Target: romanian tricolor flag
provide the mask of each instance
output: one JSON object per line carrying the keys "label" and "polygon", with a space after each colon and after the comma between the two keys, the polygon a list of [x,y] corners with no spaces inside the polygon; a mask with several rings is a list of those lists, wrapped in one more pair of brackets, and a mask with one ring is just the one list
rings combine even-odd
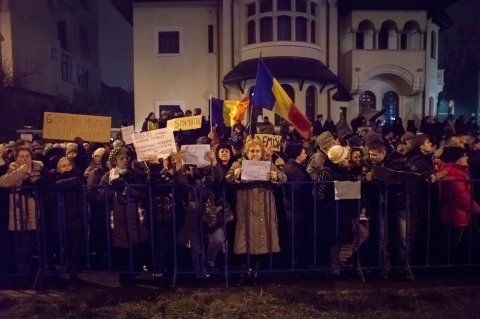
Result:
{"label": "romanian tricolor flag", "polygon": [[233,126],[237,120],[243,120],[249,103],[248,97],[244,97],[241,101],[233,100],[224,100],[213,98],[211,99],[212,117],[212,124],[216,124],[223,123],[228,127]]}
{"label": "romanian tricolor flag", "polygon": [[259,108],[265,108],[270,110],[277,114],[293,125],[296,130],[303,138],[308,139],[310,130],[312,124],[292,101],[280,84],[272,75],[260,57],[257,72],[256,82],[254,90],[254,97],[253,106]]}

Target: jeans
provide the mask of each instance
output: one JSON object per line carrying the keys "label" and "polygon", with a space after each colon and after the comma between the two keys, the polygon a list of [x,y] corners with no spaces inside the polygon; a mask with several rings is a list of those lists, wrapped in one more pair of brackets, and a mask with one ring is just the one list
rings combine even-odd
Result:
{"label": "jeans", "polygon": [[208,244],[206,256],[207,265],[214,268],[215,264],[216,258],[218,254],[222,249],[223,245],[225,241],[225,236],[224,229],[222,228],[218,228],[208,235]]}
{"label": "jeans", "polygon": [[398,253],[398,261],[402,271],[409,270],[409,254],[407,242],[407,213],[405,209],[401,210],[389,210],[380,212],[378,220],[380,255],[380,261],[381,273],[384,275],[388,274],[391,268],[391,254],[395,243]]}

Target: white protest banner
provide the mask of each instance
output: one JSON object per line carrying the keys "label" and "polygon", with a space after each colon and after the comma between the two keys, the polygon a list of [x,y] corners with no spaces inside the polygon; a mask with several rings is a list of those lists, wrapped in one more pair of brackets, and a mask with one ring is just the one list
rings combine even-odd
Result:
{"label": "white protest banner", "polygon": [[95,142],[110,142],[111,121],[111,117],[84,115],[72,114],[64,113],[44,112],[43,131],[43,139],[65,140],[72,141],[77,137],[79,137],[86,141]]}
{"label": "white protest banner", "polygon": [[210,151],[210,145],[206,144],[197,144],[193,145],[182,145],[181,150],[185,150],[185,164],[192,165],[196,165],[200,167],[206,166],[210,164],[210,161],[206,155],[207,152]]}
{"label": "white protest banner", "polygon": [[334,181],[335,199],[335,200],[354,199],[361,199],[361,185],[360,181]]}
{"label": "white protest banner", "polygon": [[121,132],[123,141],[128,145],[133,143],[132,136],[135,133],[133,124],[132,126],[121,127]]}
{"label": "white protest banner", "polygon": [[133,142],[137,155],[138,161],[145,161],[151,158],[164,158],[168,157],[171,153],[177,151],[173,134],[173,131],[169,129],[159,129],[133,134],[132,137]]}
{"label": "white protest banner", "polygon": [[265,148],[272,148],[273,151],[280,151],[281,143],[281,138],[283,138],[279,135],[267,134],[255,134],[255,137],[261,139],[262,143]]}
{"label": "white protest banner", "polygon": [[28,141],[33,141],[33,134],[26,133],[22,133],[21,135],[20,133],[20,139]]}
{"label": "white protest banner", "polygon": [[271,161],[262,161],[242,160],[241,175],[241,180],[250,181],[269,181],[268,175],[269,170],[270,172],[271,166]]}
{"label": "white protest banner", "polygon": [[201,128],[202,122],[202,117],[203,116],[199,115],[197,116],[183,117],[172,119],[167,121],[167,128],[169,128],[173,130],[173,131],[186,130]]}

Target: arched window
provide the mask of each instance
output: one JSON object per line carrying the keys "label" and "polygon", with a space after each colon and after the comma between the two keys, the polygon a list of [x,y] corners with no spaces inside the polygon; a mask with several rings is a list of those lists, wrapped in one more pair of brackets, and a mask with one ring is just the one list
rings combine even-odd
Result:
{"label": "arched window", "polygon": [[430,56],[432,59],[436,59],[437,53],[437,40],[435,31],[431,31],[431,43],[430,52]]}
{"label": "arched window", "polygon": [[360,22],[356,35],[355,48],[358,49],[373,49],[374,47],[374,26],[372,22],[367,20]]}
{"label": "arched window", "polygon": [[421,32],[419,24],[415,21],[409,21],[405,24],[401,38],[401,49],[414,50],[421,50],[422,46],[421,36]]}
{"label": "arched window", "polygon": [[385,21],[382,25],[379,34],[379,44],[378,42],[379,49],[397,49],[397,27],[395,23],[393,21],[389,20],[390,21]]}
{"label": "arched window", "polygon": [[365,111],[371,110],[375,110],[376,108],[376,98],[373,92],[369,91],[364,91],[360,94],[359,101],[359,114],[361,114]]}
{"label": "arched window", "polygon": [[306,93],[305,105],[306,109],[306,115],[308,119],[313,122],[315,118],[316,108],[317,92],[316,87],[312,85],[307,88]]}
{"label": "arched window", "polygon": [[399,109],[399,99],[397,93],[396,93],[392,91],[388,91],[383,95],[382,104],[382,109],[385,110],[385,120],[391,122],[389,121],[393,121],[398,117]]}
{"label": "arched window", "polygon": [[260,41],[262,42],[273,41],[273,33],[272,18],[270,17],[265,17],[260,19]]}
{"label": "arched window", "polygon": [[291,17],[289,16],[279,16],[277,20],[277,40],[280,41],[287,41],[291,40]]}
{"label": "arched window", "polygon": [[[293,102],[295,101],[295,91],[291,85],[287,84],[281,84],[282,87]],[[273,123],[277,126],[281,125],[282,121],[282,118],[279,116],[275,114],[275,123]]]}

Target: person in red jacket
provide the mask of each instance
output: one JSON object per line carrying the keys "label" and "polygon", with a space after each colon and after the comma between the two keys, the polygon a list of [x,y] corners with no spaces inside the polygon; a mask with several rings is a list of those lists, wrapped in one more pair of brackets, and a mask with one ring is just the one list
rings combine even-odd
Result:
{"label": "person in red jacket", "polygon": [[468,158],[464,149],[460,147],[445,147],[440,158],[439,169],[445,175],[440,182],[440,221],[444,228],[442,236],[442,251],[448,253],[447,260],[449,263],[455,256],[463,236],[469,225],[471,220],[471,214],[480,213],[480,205],[475,201],[471,195],[471,189],[470,178],[468,172]]}

